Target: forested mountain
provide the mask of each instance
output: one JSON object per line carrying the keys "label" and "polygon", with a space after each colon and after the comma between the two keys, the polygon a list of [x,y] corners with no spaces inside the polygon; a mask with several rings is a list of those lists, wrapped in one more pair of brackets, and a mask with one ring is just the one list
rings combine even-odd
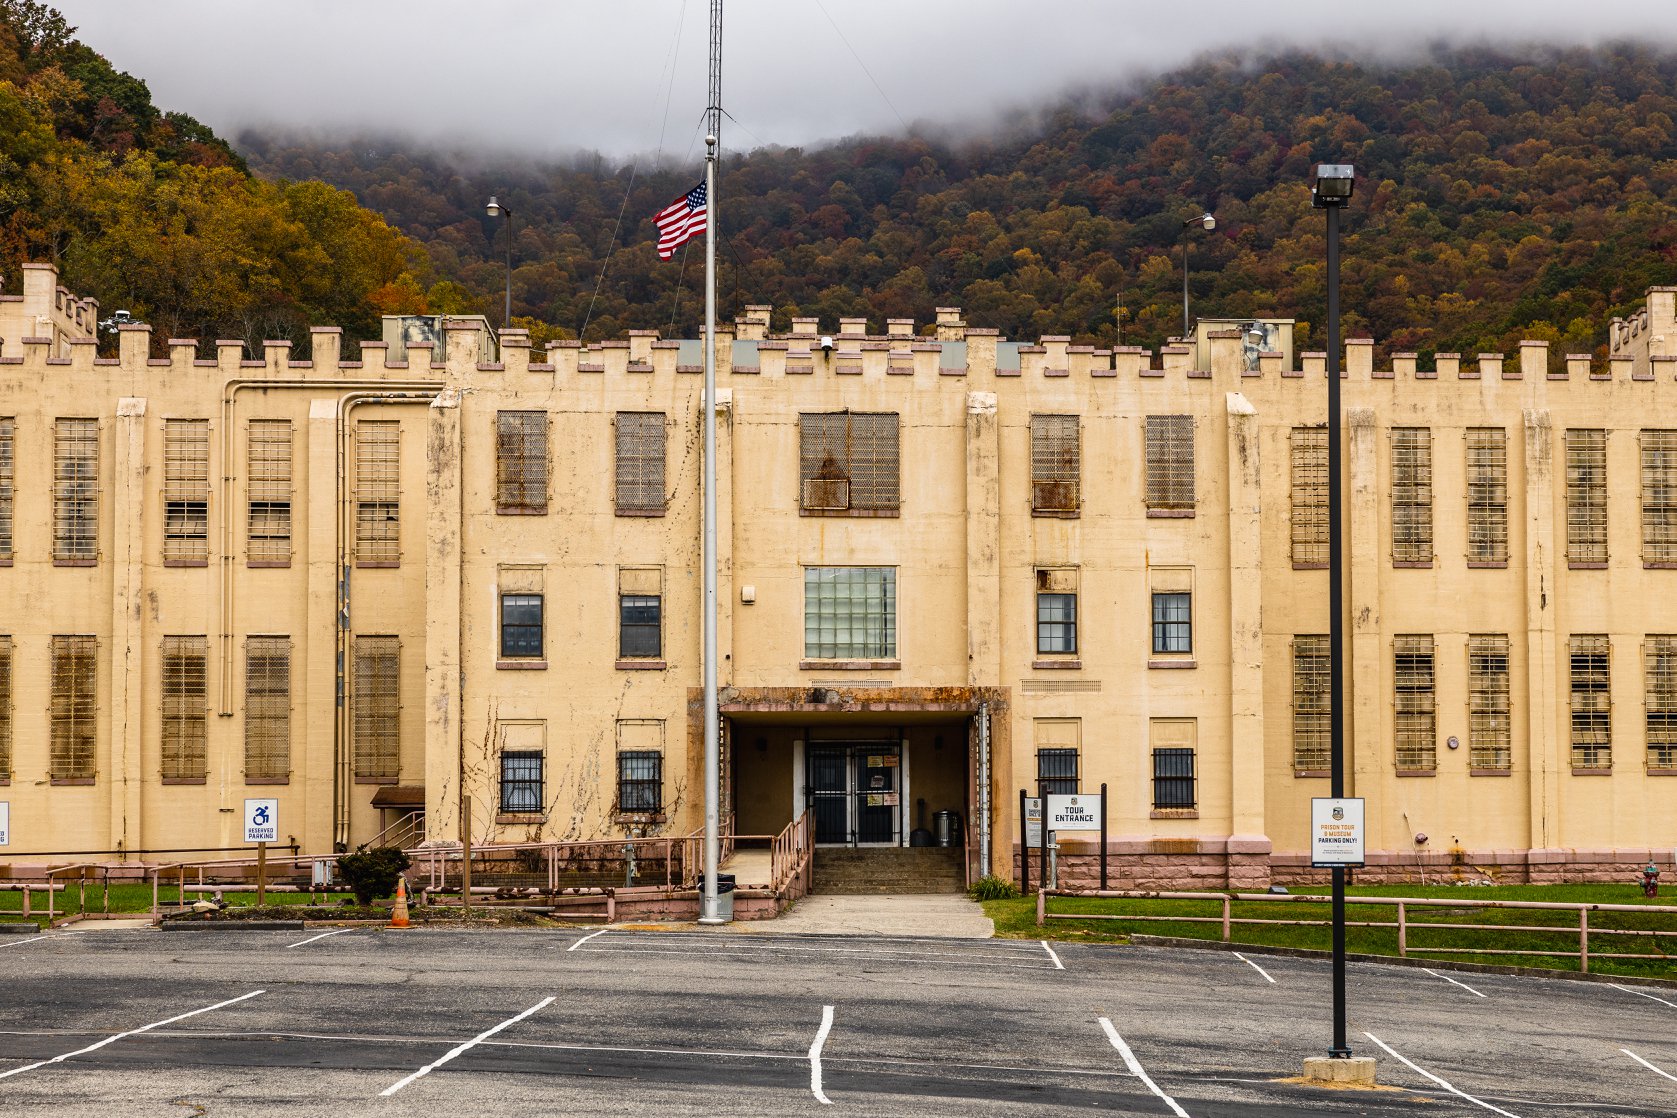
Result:
{"label": "forested mountain", "polygon": [[[1309,208],[1307,176],[1315,161],[1356,163],[1359,190],[1347,216],[1344,273],[1348,334],[1373,336],[1384,350],[1505,350],[1522,337],[1551,339],[1559,352],[1601,349],[1607,319],[1637,303],[1647,285],[1677,282],[1677,57],[1639,46],[1599,49],[1441,49],[1419,62],[1344,61],[1299,53],[1211,57],[1127,91],[1062,104],[988,139],[864,138],[815,149],[765,149],[725,159],[720,182],[722,311],[757,302],[774,304],[779,326],[792,314],[928,318],[939,303],[964,306],[969,321],[1027,339],[1056,332],[1108,344],[1118,338],[1115,303],[1122,289],[1124,343],[1155,346],[1180,329],[1181,223],[1209,207],[1218,228],[1189,236],[1196,314],[1295,316],[1307,326],[1301,346],[1321,345],[1323,218]],[[690,334],[700,313],[698,245],[684,263],[656,260],[650,215],[692,184],[699,172],[613,165],[596,156],[549,163],[435,151],[369,136],[331,143],[250,132],[237,143],[254,170],[277,179],[319,179],[346,188],[428,249],[437,275],[465,285],[465,302],[497,316],[504,279],[504,232],[482,210],[491,192],[515,208],[514,313],[590,339],[648,326]],[[444,286],[437,295],[459,306],[463,293]]]}
{"label": "forested mountain", "polygon": [[59,265],[64,285],[151,324],[158,348],[170,337],[302,340],[310,323],[341,323],[352,338],[378,336],[380,312],[414,309],[426,300],[419,284],[430,275],[424,252],[345,191],[315,181],[279,184],[253,177],[229,146],[192,117],[156,108],[144,81],[119,71],[75,38],[61,14],[34,0],[0,0],[0,276],[15,292],[21,261],[51,261]]}

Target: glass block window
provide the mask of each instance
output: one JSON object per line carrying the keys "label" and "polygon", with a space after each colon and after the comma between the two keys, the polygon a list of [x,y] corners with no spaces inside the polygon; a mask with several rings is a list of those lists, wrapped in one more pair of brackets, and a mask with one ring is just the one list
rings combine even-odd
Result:
{"label": "glass block window", "polygon": [[10,417],[0,417],[0,559],[11,559],[14,553],[14,495],[15,473],[15,420]]}
{"label": "glass block window", "polygon": [[356,427],[356,562],[366,565],[393,566],[400,561],[400,423],[392,420],[360,420]]}
{"label": "glass block window", "polygon": [[1057,747],[1037,749],[1038,796],[1066,794],[1076,794],[1079,790],[1079,749]]}
{"label": "glass block window", "polygon": [[1331,767],[1329,637],[1325,635],[1297,635],[1292,643],[1293,677],[1293,764],[1296,771],[1325,771]]}
{"label": "glass block window", "polygon": [[51,643],[51,677],[49,774],[53,780],[90,780],[94,777],[97,694],[97,638],[89,635],[53,636]]}
{"label": "glass block window", "polygon": [[1572,765],[1576,768],[1606,769],[1611,767],[1610,643],[1607,635],[1573,635],[1570,641],[1570,727]]}
{"label": "glass block window", "polygon": [[246,671],[244,724],[245,742],[244,772],[247,780],[276,780],[288,778],[290,773],[291,640],[284,636],[251,636],[246,638]]}
{"label": "glass block window", "polygon": [[799,416],[801,506],[804,511],[894,513],[900,509],[899,456],[899,416],[895,413],[837,413],[804,413]]}
{"label": "glass block window", "polygon": [[1645,562],[1666,563],[1677,562],[1677,430],[1642,430],[1640,442],[1641,466],[1641,496],[1643,539],[1643,557]]}
{"label": "glass block window", "polygon": [[247,561],[254,564],[289,564],[292,554],[293,425],[289,420],[251,420],[247,432]]}
{"label": "glass block window", "polygon": [[207,772],[207,638],[199,636],[164,637],[162,653],[162,696],[161,777],[166,780],[203,780]]}
{"label": "glass block window", "polygon": [[525,814],[542,813],[545,801],[543,782],[544,757],[540,751],[503,751],[500,756],[500,812],[512,814]]}
{"label": "glass block window", "polygon": [[1302,426],[1291,431],[1291,533],[1292,561],[1295,567],[1318,567],[1327,565],[1330,559],[1328,462],[1329,452],[1326,428]]}
{"label": "glass block window", "polygon": [[1651,635],[1644,641],[1645,691],[1645,725],[1648,768],[1660,770],[1677,769],[1677,635]]}
{"label": "glass block window", "polygon": [[1192,415],[1150,415],[1145,418],[1144,432],[1146,505],[1149,510],[1192,512],[1195,506],[1195,464],[1194,423]]}
{"label": "glass block window", "polygon": [[1470,562],[1487,564],[1506,563],[1508,558],[1507,469],[1506,431],[1501,428],[1474,428],[1467,431],[1466,448],[1467,464],[1468,558]]}
{"label": "glass block window", "polygon": [[1405,635],[1394,638],[1394,706],[1395,762],[1398,771],[1425,772],[1436,771],[1436,708],[1434,639],[1431,635]]}
{"label": "glass block window", "polygon": [[889,567],[810,567],[805,569],[805,657],[812,659],[893,659],[897,656],[896,631],[896,569]]}
{"label": "glass block window", "polygon": [[1153,592],[1152,597],[1152,653],[1157,654],[1187,654],[1192,652],[1191,594],[1187,592]]}
{"label": "glass block window", "polygon": [[353,643],[352,716],[352,751],[356,779],[370,781],[394,781],[400,769],[400,640],[394,636],[357,636]]}
{"label": "glass block window", "polygon": [[617,755],[618,777],[618,814],[657,814],[663,811],[662,753],[656,751],[642,750],[620,750]]}
{"label": "glass block window", "polygon": [[1507,634],[1478,634],[1469,636],[1469,730],[1470,766],[1474,769],[1507,771],[1511,766],[1510,643]]}
{"label": "glass block window", "polygon": [[507,659],[518,658],[540,659],[543,655],[544,599],[542,594],[520,593],[502,593],[501,598],[501,627],[500,656]]}
{"label": "glass block window", "polygon": [[1570,563],[1598,564],[1607,562],[1606,433],[1599,429],[1570,429],[1565,432],[1566,455],[1567,557]]}
{"label": "glass block window", "polygon": [[99,477],[99,455],[98,422],[94,419],[58,419],[55,426],[54,467],[54,560],[75,564],[96,562],[98,555]]}
{"label": "glass block window", "polygon": [[621,412],[616,415],[615,432],[616,507],[619,513],[663,515],[666,507],[666,414],[661,412],[644,413]]}
{"label": "glass block window", "polygon": [[209,491],[209,425],[206,419],[167,419],[164,431],[164,522],[163,557],[166,562],[207,563],[207,510]]}
{"label": "glass block window", "polygon": [[544,411],[499,411],[496,419],[497,511],[501,513],[546,513],[548,500],[548,414]]}
{"label": "glass block window", "polygon": [[1080,507],[1080,436],[1079,417],[1074,415],[1032,415],[1029,420],[1032,512],[1042,514],[1061,514],[1077,512]]}
{"label": "glass block window", "polygon": [[1433,560],[1433,517],[1431,428],[1401,427],[1391,431],[1391,501],[1393,562],[1409,564],[1430,564]]}
{"label": "glass block window", "polygon": [[1195,783],[1195,750],[1186,748],[1162,748],[1152,750],[1153,772],[1153,805],[1156,810],[1191,809],[1197,806]]}

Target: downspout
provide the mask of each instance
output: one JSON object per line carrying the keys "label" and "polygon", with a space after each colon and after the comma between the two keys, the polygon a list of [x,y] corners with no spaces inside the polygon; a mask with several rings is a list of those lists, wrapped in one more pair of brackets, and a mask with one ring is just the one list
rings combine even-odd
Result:
{"label": "downspout", "polygon": [[978,806],[979,823],[980,877],[989,876],[991,872],[991,763],[989,703],[981,702],[977,710],[979,763]]}

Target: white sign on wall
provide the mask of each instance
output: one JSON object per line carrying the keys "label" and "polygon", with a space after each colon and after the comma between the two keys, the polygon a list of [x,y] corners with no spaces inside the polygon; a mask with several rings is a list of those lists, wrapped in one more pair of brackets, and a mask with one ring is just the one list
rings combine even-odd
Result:
{"label": "white sign on wall", "polygon": [[0,800],[0,847],[9,845],[9,802]]}
{"label": "white sign on wall", "polygon": [[1316,867],[1351,867],[1364,865],[1364,800],[1360,798],[1312,798],[1311,835],[1312,865]]}
{"label": "white sign on wall", "polygon": [[1048,829],[1052,832],[1079,831],[1098,831],[1101,827],[1101,801],[1099,795],[1077,794],[1050,794],[1047,798]]}
{"label": "white sign on wall", "polygon": [[278,842],[277,799],[245,799],[244,804],[244,843]]}
{"label": "white sign on wall", "polygon": [[1043,844],[1042,829],[1042,800],[1038,797],[1027,797],[1025,802],[1026,842],[1027,848],[1041,848]]}

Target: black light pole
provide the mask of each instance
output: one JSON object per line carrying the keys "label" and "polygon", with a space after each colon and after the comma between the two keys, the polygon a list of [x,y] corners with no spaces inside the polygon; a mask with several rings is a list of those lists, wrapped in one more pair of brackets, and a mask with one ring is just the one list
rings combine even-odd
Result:
{"label": "black light pole", "polygon": [[493,194],[486,204],[486,214],[492,218],[504,216],[506,220],[507,233],[505,306],[502,330],[510,328],[511,310],[511,285],[513,238],[513,212],[511,208],[499,203]]}
{"label": "black light pole", "polygon": [[1187,342],[1190,332],[1188,244],[1188,231],[1197,225],[1207,231],[1215,229],[1215,216],[1209,212],[1204,212],[1200,216],[1183,221],[1182,249],[1183,253],[1183,324],[1182,339]]}
{"label": "black light pole", "polygon": [[[1327,361],[1329,550],[1330,706],[1331,796],[1344,798],[1344,684],[1342,457],[1341,447],[1339,259],[1340,212],[1352,196],[1354,169],[1350,164],[1318,164],[1312,185],[1312,204],[1327,211]],[[1335,865],[1332,872],[1332,962],[1334,1033],[1330,1057],[1344,1059],[1352,1055],[1347,1041],[1346,1008],[1345,867]]]}

